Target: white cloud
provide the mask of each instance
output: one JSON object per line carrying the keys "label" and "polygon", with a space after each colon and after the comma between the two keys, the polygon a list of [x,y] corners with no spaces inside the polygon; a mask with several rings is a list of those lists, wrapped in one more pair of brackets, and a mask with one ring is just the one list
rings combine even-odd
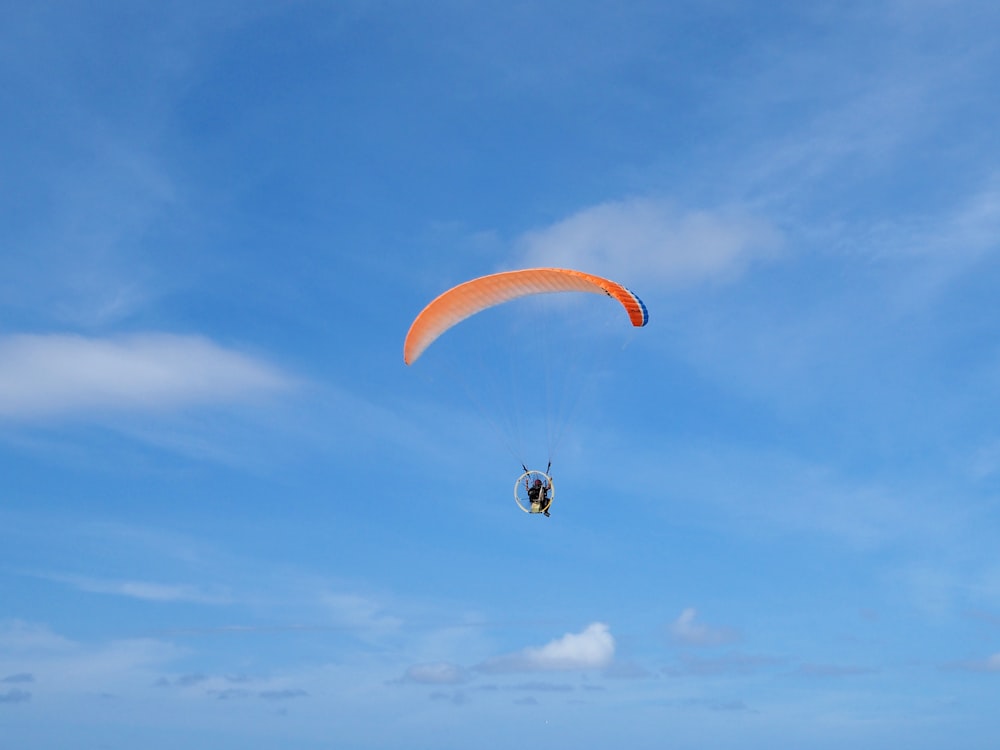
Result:
{"label": "white cloud", "polygon": [[780,242],[778,231],[766,222],[739,211],[710,212],[706,211],[680,212],[669,201],[649,198],[635,198],[605,203],[585,209],[549,227],[529,232],[520,238],[521,262],[527,265],[547,265],[577,268],[626,279],[666,282],[686,282],[708,279],[731,278],[737,275],[754,259],[773,257]]}
{"label": "white cloud", "polygon": [[90,338],[72,335],[17,335],[0,338],[0,417],[17,418],[47,417],[97,410],[155,410],[199,403],[229,402],[290,387],[291,380],[271,366],[198,337],[161,334],[147,334],[112,339]]}
{"label": "white cloud", "polygon": [[605,623],[593,623],[579,633],[569,633],[540,647],[529,647],[519,652],[491,659],[479,666],[480,671],[491,672],[524,672],[581,670],[605,667],[611,663],[615,650],[615,641]]}
{"label": "white cloud", "polygon": [[738,637],[733,630],[726,628],[715,628],[696,621],[697,611],[693,608],[686,608],[670,626],[670,632],[674,639],[686,645],[701,646],[709,646],[732,642]]}

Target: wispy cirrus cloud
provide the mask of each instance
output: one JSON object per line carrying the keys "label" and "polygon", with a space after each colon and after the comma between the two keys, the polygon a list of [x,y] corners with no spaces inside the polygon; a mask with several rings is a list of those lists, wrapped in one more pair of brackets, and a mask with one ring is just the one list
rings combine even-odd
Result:
{"label": "wispy cirrus cloud", "polygon": [[769,223],[742,210],[682,211],[668,200],[640,197],[608,202],[587,208],[548,227],[527,232],[518,240],[519,262],[528,265],[550,265],[582,268],[625,278],[641,278],[649,282],[678,283],[731,278],[739,275],[752,261],[774,258],[781,244],[780,232]]}
{"label": "wispy cirrus cloud", "polygon": [[148,581],[103,579],[74,575],[47,573],[38,573],[36,577],[68,585],[82,592],[112,595],[153,602],[181,602],[211,604],[224,604],[231,603],[232,599],[224,594],[210,592],[200,587],[186,584],[170,584]]}
{"label": "wispy cirrus cloud", "polygon": [[1000,249],[1000,170],[990,175],[974,189],[962,196],[959,202],[944,213],[886,224],[873,229],[873,253],[881,259],[908,260],[911,266],[899,289],[894,291],[892,300],[904,310],[921,307],[934,300],[943,290],[965,278],[987,260],[994,258]]}
{"label": "wispy cirrus cloud", "polygon": [[579,633],[569,633],[542,646],[525,648],[521,651],[487,660],[477,667],[479,671],[490,673],[567,671],[604,668],[612,662],[615,651],[615,641],[607,624],[597,622],[590,625]]}
{"label": "wispy cirrus cloud", "polygon": [[92,338],[74,335],[14,335],[0,338],[0,418],[24,420],[60,417],[90,412],[156,411],[198,404],[226,403],[251,399],[290,388],[294,380],[273,366],[200,337],[156,333],[113,338]]}

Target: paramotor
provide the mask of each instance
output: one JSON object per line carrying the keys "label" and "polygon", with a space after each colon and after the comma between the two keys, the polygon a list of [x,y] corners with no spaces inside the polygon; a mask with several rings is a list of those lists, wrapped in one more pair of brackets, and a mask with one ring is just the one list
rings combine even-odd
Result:
{"label": "paramotor", "polygon": [[[403,355],[406,365],[413,365],[440,336],[463,321],[486,310],[521,298],[569,292],[580,292],[607,296],[618,302],[634,329],[644,327],[648,322],[648,309],[635,294],[617,282],[577,270],[544,267],[509,271],[479,277],[450,288],[431,301],[414,319],[405,338]],[[515,499],[523,511],[547,515],[554,496],[554,487],[549,473],[530,470],[522,463],[524,471],[515,484]],[[538,391],[553,391],[553,383],[563,382],[559,377],[550,377],[551,373],[536,373],[534,359],[528,363],[529,378],[507,412],[518,406],[527,409],[529,419],[536,416],[534,405]],[[595,330],[586,327],[585,317],[569,312],[565,315],[553,316],[548,311],[539,318],[558,317],[562,325],[579,325],[579,336],[563,336],[560,340],[572,338],[584,341],[595,338]],[[565,356],[554,356],[547,346],[524,347],[518,339],[517,346],[532,352],[545,352],[538,358],[545,368],[554,363],[568,370],[573,370],[575,360]],[[493,367],[487,366],[473,385],[481,385],[494,376]],[[510,358],[514,369],[525,369],[516,351]],[[460,376],[468,358],[464,358],[451,370]],[[532,429],[522,425],[529,420],[514,419],[517,429]],[[553,446],[551,437],[548,460],[551,468]],[[527,458],[511,450],[520,462]],[[533,488],[542,490],[528,495]],[[615,330],[620,325],[615,317]],[[562,311],[573,310],[567,306]]]}

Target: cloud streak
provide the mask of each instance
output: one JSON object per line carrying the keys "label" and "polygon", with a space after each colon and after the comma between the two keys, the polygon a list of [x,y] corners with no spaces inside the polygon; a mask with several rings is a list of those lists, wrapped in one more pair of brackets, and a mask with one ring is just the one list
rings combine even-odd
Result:
{"label": "cloud streak", "polygon": [[199,337],[162,334],[148,334],[114,338],[90,338],[73,335],[17,335],[0,338],[0,419],[53,418],[98,411],[159,411],[195,405],[243,401],[290,388],[292,380],[272,366]]}

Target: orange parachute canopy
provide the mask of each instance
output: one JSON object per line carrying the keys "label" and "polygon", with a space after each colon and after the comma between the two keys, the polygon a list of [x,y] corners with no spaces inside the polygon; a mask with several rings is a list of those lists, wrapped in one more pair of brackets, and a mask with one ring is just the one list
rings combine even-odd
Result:
{"label": "orange parachute canopy", "polygon": [[574,270],[554,268],[537,268],[505,272],[484,276],[458,285],[443,293],[426,306],[412,323],[404,344],[404,360],[407,365],[413,364],[430,345],[447,330],[480,311],[524,296],[562,292],[584,292],[602,294],[612,297],[623,305],[633,326],[638,327],[645,326],[648,321],[648,309],[636,295],[620,284],[598,276]]}

